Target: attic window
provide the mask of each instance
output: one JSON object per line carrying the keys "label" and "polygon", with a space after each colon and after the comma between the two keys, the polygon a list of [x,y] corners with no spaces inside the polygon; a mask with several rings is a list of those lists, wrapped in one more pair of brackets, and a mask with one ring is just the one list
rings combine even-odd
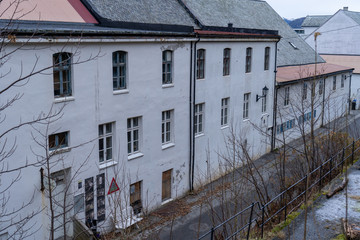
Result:
{"label": "attic window", "polygon": [[294,49],[298,50],[298,48],[294,43],[290,42],[289,43]]}

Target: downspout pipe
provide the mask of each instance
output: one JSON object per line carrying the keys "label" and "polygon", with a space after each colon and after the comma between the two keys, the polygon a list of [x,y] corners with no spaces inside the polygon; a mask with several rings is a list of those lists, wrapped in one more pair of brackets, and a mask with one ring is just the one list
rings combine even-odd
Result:
{"label": "downspout pipe", "polygon": [[[274,110],[273,111],[273,123],[271,137],[271,151],[274,151],[275,147],[275,136],[276,132],[275,131],[276,127],[277,109],[278,88],[277,85],[276,81],[277,71],[277,59],[278,45],[278,41],[276,42],[275,53],[275,61],[274,80],[274,101],[273,106]],[[280,42],[280,39],[279,40]]]}
{"label": "downspout pipe", "polygon": [[193,123],[195,113],[196,93],[196,60],[197,48],[197,44],[200,40],[200,35],[196,34],[197,41],[193,42],[191,42],[190,71],[190,85],[189,92],[190,90],[189,106],[190,112],[189,116],[190,132],[189,137],[190,135],[190,145],[189,168],[189,188],[190,192],[193,192],[194,188],[194,177],[195,155],[195,142],[194,125],[194,121]]}

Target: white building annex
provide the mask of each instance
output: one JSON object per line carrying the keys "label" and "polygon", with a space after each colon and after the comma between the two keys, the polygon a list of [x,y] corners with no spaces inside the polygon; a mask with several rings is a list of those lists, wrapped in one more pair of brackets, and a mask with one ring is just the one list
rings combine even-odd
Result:
{"label": "white building annex", "polygon": [[[230,1],[224,5],[223,1],[188,0],[184,1],[168,0],[154,1],[105,1],[85,0],[72,6],[79,14],[76,21],[62,16],[36,21],[31,18],[18,19],[9,23],[8,19],[0,20],[3,36],[8,36],[2,49],[0,92],[1,105],[0,160],[2,164],[0,192],[3,201],[0,225],[0,238],[25,239],[56,239],[64,236],[75,237],[78,225],[96,219],[98,230],[104,232],[117,228],[125,228],[141,218],[143,214],[179,197],[211,180],[209,174],[214,178],[220,176],[219,166],[227,165],[219,156],[226,151],[226,138],[234,129],[246,142],[253,159],[274,148],[276,126],[280,124],[274,111],[276,89],[281,88],[276,72],[279,66],[285,67],[312,64],[314,52],[283,20],[265,1]],[[325,73],[330,76],[351,73],[349,68],[337,68]],[[346,81],[343,91],[336,95],[343,98],[351,81]]]}

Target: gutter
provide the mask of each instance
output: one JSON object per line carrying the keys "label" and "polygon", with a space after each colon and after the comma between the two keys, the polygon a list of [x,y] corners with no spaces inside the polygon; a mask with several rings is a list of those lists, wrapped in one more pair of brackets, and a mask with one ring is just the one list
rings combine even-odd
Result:
{"label": "gutter", "polygon": [[190,132],[190,146],[189,167],[189,188],[190,192],[193,192],[194,188],[194,177],[195,155],[195,136],[193,128],[194,128],[194,124],[193,122],[195,113],[196,91],[196,60],[197,48],[197,44],[200,40],[200,36],[197,35],[197,41],[193,42],[191,42],[190,71],[190,97],[189,106],[190,114],[189,118],[190,128],[189,126]]}
{"label": "gutter", "polygon": [[277,53],[278,51],[277,46],[278,46],[278,42],[276,42],[275,55],[275,62],[274,79],[274,98],[273,109],[274,107],[273,114],[273,123],[271,137],[271,151],[274,151],[275,147],[275,132],[276,124],[277,112],[277,108],[278,88],[276,80],[277,70]]}

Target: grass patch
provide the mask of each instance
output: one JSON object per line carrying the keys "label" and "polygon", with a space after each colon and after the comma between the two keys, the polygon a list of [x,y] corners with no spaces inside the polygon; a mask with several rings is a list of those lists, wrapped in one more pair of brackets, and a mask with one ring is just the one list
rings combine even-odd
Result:
{"label": "grass patch", "polygon": [[338,235],[337,237],[332,239],[333,240],[346,240],[346,236],[343,234]]}
{"label": "grass patch", "polygon": [[296,211],[288,215],[286,220],[275,226],[271,231],[271,232],[276,233],[278,233],[290,224],[295,218],[299,216],[300,212]]}

